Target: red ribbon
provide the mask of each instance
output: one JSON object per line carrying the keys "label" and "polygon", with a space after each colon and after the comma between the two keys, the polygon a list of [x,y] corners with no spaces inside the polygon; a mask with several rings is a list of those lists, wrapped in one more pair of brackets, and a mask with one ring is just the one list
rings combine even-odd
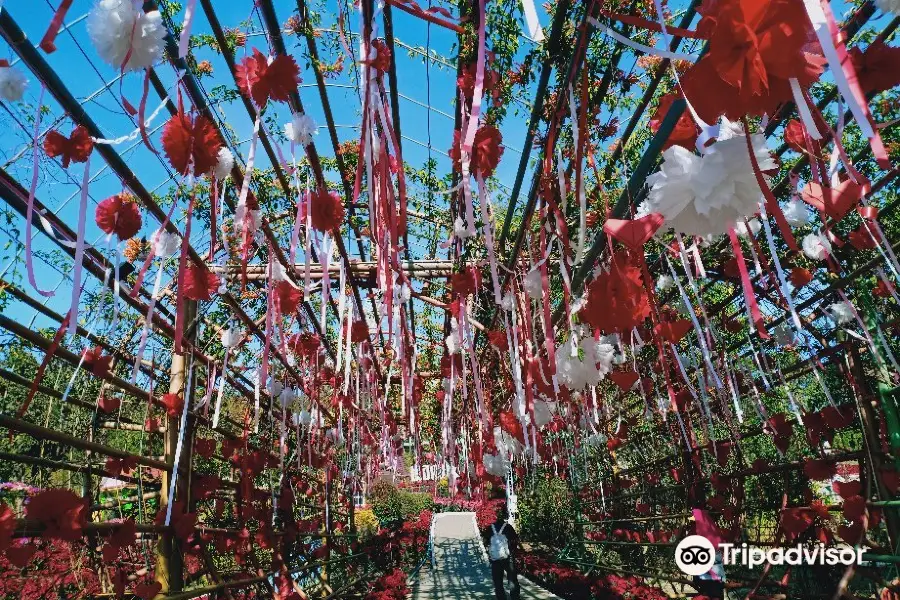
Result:
{"label": "red ribbon", "polygon": [[56,51],[55,40],[59,33],[65,17],[74,0],[63,0],[57,9],[39,45],[39,46],[45,53],[50,54]]}

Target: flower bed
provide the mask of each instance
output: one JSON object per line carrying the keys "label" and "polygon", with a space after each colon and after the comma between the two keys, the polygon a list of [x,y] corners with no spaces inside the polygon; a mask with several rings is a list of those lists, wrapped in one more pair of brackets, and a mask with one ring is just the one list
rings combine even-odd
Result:
{"label": "flower bed", "polygon": [[574,567],[556,562],[552,557],[542,551],[522,552],[518,559],[519,573],[566,600],[665,600],[669,597],[659,588],[646,585],[641,579],[633,576],[622,576],[613,574],[593,575],[586,575]]}

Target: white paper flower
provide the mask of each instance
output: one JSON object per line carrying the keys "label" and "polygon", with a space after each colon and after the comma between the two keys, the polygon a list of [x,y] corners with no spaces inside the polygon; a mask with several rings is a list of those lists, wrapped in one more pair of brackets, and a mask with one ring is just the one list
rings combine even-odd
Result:
{"label": "white paper flower", "polygon": [[280,404],[284,410],[291,405],[296,398],[296,394],[294,390],[289,387],[285,387],[278,396]]}
{"label": "white paper flower", "polygon": [[584,337],[576,348],[574,344],[574,338],[571,338],[556,349],[556,359],[557,375],[560,383],[573,391],[582,390],[590,386],[597,385],[610,372],[615,356],[615,348],[610,344],[596,341],[591,337]]}
{"label": "white paper flower", "polygon": [[540,428],[550,423],[551,422],[556,411],[556,403],[552,402],[548,402],[536,399],[533,406],[534,412],[534,423],[536,427]]}
{"label": "white paper flower", "polygon": [[180,243],[180,238],[173,233],[169,233],[160,229],[152,235],[151,239],[155,256],[164,258],[174,255],[178,250]]}
{"label": "white paper flower", "polygon": [[669,289],[673,287],[675,283],[674,279],[668,275],[662,275],[657,279],[656,285],[657,291],[664,291]]}
{"label": "white paper flower", "polygon": [[792,328],[786,323],[782,323],[776,327],[773,332],[773,336],[776,343],[781,346],[789,346],[795,344],[794,334]]}
{"label": "white paper flower", "polygon": [[269,383],[268,388],[267,388],[270,395],[275,396],[279,396],[285,388],[278,380],[272,379]]}
{"label": "white paper flower", "polygon": [[875,3],[880,10],[886,13],[892,14],[896,16],[900,16],[900,0],[875,0]]}
{"label": "white paper flower", "polygon": [[485,471],[494,476],[502,478],[505,477],[510,466],[510,462],[500,455],[484,454],[483,459],[483,463]]}
{"label": "white paper flower", "polygon": [[847,324],[854,319],[853,307],[845,300],[829,305],[828,310],[830,316],[838,326]]}
{"label": "white paper flower", "polygon": [[811,259],[819,261],[824,260],[831,252],[832,247],[828,238],[820,234],[812,233],[804,237],[802,241],[802,249],[805,255]]}
{"label": "white paper flower", "polygon": [[758,234],[762,227],[760,221],[755,218],[747,220],[741,220],[736,223],[735,230],[738,235],[745,238],[754,237]]}
{"label": "white paper flower", "polygon": [[458,331],[454,330],[446,337],[445,342],[446,346],[450,355],[455,355],[460,353],[461,349],[461,342],[460,337]]}
{"label": "white paper flower", "polygon": [[138,3],[128,0],[100,0],[90,12],[87,23],[87,30],[93,44],[101,58],[116,69],[122,69],[123,63],[126,71],[142,70],[151,66],[161,59],[164,47],[165,28],[159,11],[144,12]]}
{"label": "white paper flower", "polygon": [[502,455],[512,454],[515,455],[521,453],[524,449],[522,443],[498,426],[493,429],[494,442],[498,452]]}
{"label": "white paper flower", "polygon": [[0,67],[0,99],[9,102],[17,102],[23,97],[28,81],[24,75],[19,70],[12,67]]}
{"label": "white paper flower", "polygon": [[528,272],[524,278],[523,286],[526,294],[529,298],[536,300],[541,300],[543,296],[543,289],[540,269],[537,266]]}
{"label": "white paper flower", "polygon": [[312,416],[310,412],[306,410],[302,410],[298,413],[294,413],[293,419],[295,426],[302,426],[306,427],[310,425],[312,421]]}
{"label": "white paper flower", "polygon": [[231,151],[226,147],[222,147],[218,153],[217,158],[217,163],[212,171],[216,179],[220,181],[226,178],[230,174],[235,163],[235,159]]}
{"label": "white paper flower", "polygon": [[318,134],[318,127],[314,120],[308,115],[304,113],[295,113],[292,118],[291,122],[284,125],[285,134],[288,139],[305,147],[312,143],[312,136]]}
{"label": "white paper flower", "polygon": [[508,291],[502,298],[500,307],[504,310],[508,312],[512,311],[515,305],[515,299],[512,293]]}
{"label": "white paper flower", "polygon": [[788,224],[794,227],[799,227],[808,224],[811,218],[810,213],[805,203],[798,199],[794,198],[783,207],[782,211]]}
{"label": "white paper flower", "polygon": [[342,430],[338,428],[330,428],[326,433],[326,438],[330,441],[336,446],[342,446],[344,443],[344,436]]}
{"label": "white paper flower", "polygon": [[[718,140],[703,157],[699,156],[680,146],[673,146],[663,153],[664,160],[660,171],[646,178],[651,191],[639,210],[643,213],[660,212],[665,218],[666,227],[685,234],[700,236],[724,234],[741,220],[756,213],[762,195],[753,170],[747,148],[746,138],[741,126],[723,119]],[[760,170],[766,171],[777,166],[770,154],[762,134],[752,134],[751,139]]]}
{"label": "white paper flower", "polygon": [[235,210],[235,219],[234,217],[235,230],[243,233],[245,226],[249,227],[250,232],[256,232],[262,224],[262,214],[261,210],[256,210],[248,209],[246,204],[238,204]]}
{"label": "white paper flower", "polygon": [[222,345],[227,348],[233,348],[239,343],[243,336],[238,330],[231,328],[221,330],[220,337]]}
{"label": "white paper flower", "polygon": [[467,239],[474,234],[468,230],[462,218],[458,216],[454,222],[454,236],[461,240]]}

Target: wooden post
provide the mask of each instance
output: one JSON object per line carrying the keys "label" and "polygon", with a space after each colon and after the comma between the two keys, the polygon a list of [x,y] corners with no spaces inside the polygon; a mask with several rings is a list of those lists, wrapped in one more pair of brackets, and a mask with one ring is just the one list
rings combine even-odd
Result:
{"label": "wooden post", "polygon": [[[163,473],[160,494],[160,510],[164,511],[173,500],[188,500],[189,469],[193,436],[193,419],[189,417],[185,422],[184,443],[180,458],[180,465],[175,465],[175,455],[181,427],[181,414],[167,416],[164,443],[165,461],[171,468]],[[156,550],[157,560],[155,577],[162,587],[161,594],[169,594],[182,591],[184,583],[184,568],[183,553],[172,531],[165,531],[159,537]],[[180,395],[189,408],[193,403],[193,389],[186,389],[185,383],[188,378],[187,356],[173,352],[170,369],[169,393]],[[196,301],[186,299],[184,307],[184,319],[186,323],[195,325],[185,331],[185,347],[191,347],[196,339],[196,330],[195,317],[197,310]],[[169,497],[171,477],[175,477],[179,470],[181,471],[176,490],[175,499]]]}

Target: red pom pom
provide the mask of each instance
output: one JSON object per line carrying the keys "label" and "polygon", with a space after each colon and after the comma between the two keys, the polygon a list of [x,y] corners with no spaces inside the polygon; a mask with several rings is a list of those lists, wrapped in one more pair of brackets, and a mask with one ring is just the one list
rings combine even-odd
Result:
{"label": "red pom pom", "polygon": [[184,400],[180,395],[172,393],[164,394],[161,401],[164,406],[169,417],[177,418],[181,415],[184,405]]}
{"label": "red pom pom", "polygon": [[103,349],[99,346],[86,350],[83,352],[83,365],[87,368],[97,377],[106,378],[109,374],[111,365],[112,357],[102,355]]}
{"label": "red pom pom", "polygon": [[192,171],[195,176],[200,176],[208,173],[218,164],[218,153],[223,146],[222,142],[212,123],[204,116],[193,117],[182,112],[170,118],[164,127],[162,135],[162,142],[163,148],[172,165],[179,174],[186,175]]}
{"label": "red pom pom", "polygon": [[351,343],[360,343],[369,339],[369,331],[367,323],[364,321],[355,321],[351,327]]}
{"label": "red pom pom", "polygon": [[[698,129],[689,112],[685,110],[677,122],[672,132],[666,141],[663,148],[666,149],[674,145],[678,145],[690,150],[694,149],[698,135]],[[676,94],[667,94],[660,99],[656,110],[649,122],[650,129],[655,134],[666,116],[673,102],[676,98]]]}
{"label": "red pom pom", "polygon": [[244,95],[251,98],[261,108],[265,106],[269,99],[282,102],[288,101],[291,93],[295,91],[300,80],[299,73],[299,67],[293,57],[286,55],[279,55],[270,64],[265,56],[255,47],[252,55],[245,58],[236,66],[235,75],[239,88]]}
{"label": "red pom pom", "polygon": [[451,287],[454,293],[462,297],[474,294],[480,279],[480,272],[473,266],[468,268],[462,272],[451,274]]}
{"label": "red pom pom", "polygon": [[184,293],[187,298],[200,301],[207,301],[211,300],[213,294],[218,290],[219,284],[219,277],[210,271],[207,267],[192,264],[185,269],[184,278]]}
{"label": "red pom pom", "polygon": [[881,40],[877,40],[869,45],[864,53],[856,46],[849,51],[849,56],[854,68],[863,92],[867,94],[889,90],[900,84],[900,47],[892,47],[887,45]]}
{"label": "red pom pom", "polygon": [[302,290],[295,288],[289,281],[279,281],[275,287],[276,297],[281,313],[285,315],[295,313],[299,305],[303,300],[304,296]]}
{"label": "red pom pom", "polygon": [[67,168],[72,160],[77,163],[86,162],[93,149],[93,142],[86,128],[78,124],[68,138],[57,131],[51,131],[45,136],[43,146],[46,153],[50,158],[62,156],[62,168]]}
{"label": "red pom pom", "polygon": [[130,194],[122,193],[102,200],[96,208],[95,219],[97,226],[104,232],[108,234],[115,233],[120,240],[127,240],[137,234],[141,227],[142,222],[139,207]]}
{"label": "red pom pom", "polygon": [[[474,138],[471,156],[471,170],[473,174],[479,173],[484,177],[490,177],[498,165],[504,150],[502,143],[502,134],[497,128],[491,125],[483,125],[477,131]],[[461,139],[460,130],[455,130],[453,144],[449,152],[456,171],[461,171]]]}
{"label": "red pom pom", "polygon": [[329,232],[338,229],[342,223],[344,218],[344,207],[338,192],[329,192],[325,190],[320,190],[310,196],[309,206],[311,223],[314,229],[321,232]]}
{"label": "red pom pom", "polygon": [[806,140],[803,126],[801,122],[795,119],[791,119],[787,124],[784,131],[784,141],[789,147],[798,152],[802,153],[806,152]]}

